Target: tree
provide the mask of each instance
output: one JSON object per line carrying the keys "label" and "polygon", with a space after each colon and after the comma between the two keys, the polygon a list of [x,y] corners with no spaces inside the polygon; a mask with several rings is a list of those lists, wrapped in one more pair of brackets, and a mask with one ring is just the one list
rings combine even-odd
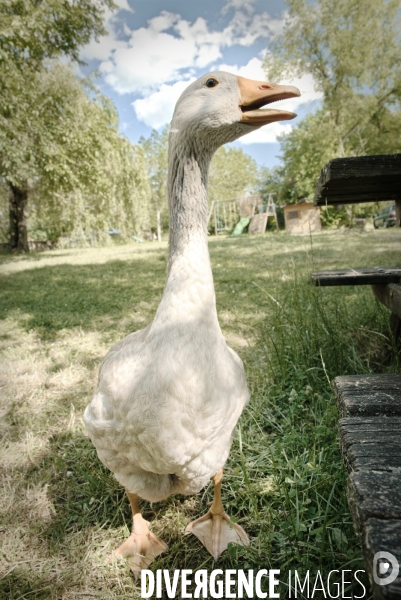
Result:
{"label": "tree", "polygon": [[105,152],[98,156],[96,172],[100,177],[104,176],[104,180],[100,186],[80,186],[68,192],[42,189],[40,185],[36,186],[30,195],[29,230],[34,232],[37,239],[57,240],[62,236],[73,237],[82,243],[103,241],[108,238],[107,231],[116,228],[124,239],[134,234],[141,236],[150,228],[150,216],[148,208],[150,201],[150,188],[146,170],[145,159],[141,148],[116,134],[105,146]]}
{"label": "tree", "polygon": [[112,0],[63,0],[2,0],[0,7],[0,53],[1,61],[5,70],[18,68],[24,70],[28,65],[30,69],[41,68],[44,60],[62,55],[67,56],[74,60],[79,62],[79,51],[81,47],[89,42],[93,37],[97,38],[107,33],[103,25],[104,9],[112,9],[116,6]]}
{"label": "tree", "polygon": [[270,168],[264,166],[259,168],[259,173],[258,178],[260,182],[258,186],[258,193],[260,193],[265,203],[266,203],[270,195],[274,195],[275,202],[277,202],[281,190],[282,184],[282,179],[279,167],[277,166]]}
{"label": "tree", "polygon": [[281,184],[279,198],[281,203],[294,203],[302,199],[312,200],[321,168],[331,159],[337,155],[337,139],[333,133],[332,120],[328,113],[321,109],[305,118],[287,135],[280,137],[282,156],[283,162],[278,171],[281,177]]}
{"label": "tree", "polygon": [[283,173],[286,183],[285,198],[290,202],[303,197],[310,199],[321,168],[331,158],[345,156],[399,151],[401,128],[401,57],[399,49],[401,35],[399,0],[340,0],[334,3],[330,0],[317,0],[313,6],[305,0],[288,0],[289,14],[283,33],[276,38],[265,60],[264,64],[268,77],[276,77],[311,74],[317,87],[323,94],[322,106],[314,115],[306,117],[289,135],[281,137],[284,163]]}
{"label": "tree", "polygon": [[250,156],[245,153],[240,148],[222,146],[218,149],[212,159],[209,174],[209,200],[213,201],[239,197],[246,192],[254,192],[258,184],[258,169],[256,161]]}
{"label": "tree", "polygon": [[[67,121],[61,117],[62,107],[66,107],[63,97],[52,93],[47,99],[43,93],[50,71],[45,61],[61,55],[77,60],[80,46],[92,38],[106,33],[103,26],[103,10],[115,6],[111,0],[66,0],[62,3],[58,0],[3,0],[0,6],[1,27],[0,32],[0,87],[1,91],[0,114],[0,178],[8,185],[10,197],[11,248],[28,251],[26,220],[29,189],[38,178],[53,177],[57,171],[54,167],[57,155],[63,157],[63,126]],[[56,175],[60,180],[72,174],[71,163],[67,169],[67,161],[63,161],[66,168]],[[43,151],[38,157],[38,148]],[[40,106],[39,99],[45,104]],[[52,115],[56,120],[51,122]]]}
{"label": "tree", "polygon": [[153,217],[152,222],[156,225],[157,237],[160,242],[162,230],[168,229],[169,217],[167,198],[168,153],[169,126],[165,126],[161,132],[153,129],[148,139],[141,137],[139,143],[144,150],[151,190],[153,209]]}
{"label": "tree", "polygon": [[28,194],[32,202],[30,213],[40,220],[50,239],[54,240],[75,228],[78,222],[82,232],[107,230],[112,226],[124,231],[129,227],[138,233],[149,226],[148,206],[150,193],[142,150],[118,134],[118,116],[111,101],[91,88],[87,89],[66,66],[57,63],[50,68],[42,68],[21,91],[13,109],[13,119],[4,119],[4,125],[0,132],[0,148],[5,149],[0,165],[3,177],[10,187],[10,225],[12,246],[20,249],[27,240]]}

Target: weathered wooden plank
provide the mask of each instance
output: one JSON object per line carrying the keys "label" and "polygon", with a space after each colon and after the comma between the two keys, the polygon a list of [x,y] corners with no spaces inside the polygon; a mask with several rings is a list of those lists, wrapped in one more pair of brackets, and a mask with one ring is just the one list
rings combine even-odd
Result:
{"label": "weathered wooden plank", "polygon": [[345,451],[349,446],[356,443],[361,444],[368,444],[388,442],[388,444],[401,444],[401,417],[379,417],[348,417],[340,419],[339,424],[342,437],[342,444]]}
{"label": "weathered wooden plank", "polygon": [[[401,568],[395,581],[387,585],[380,585],[375,582],[373,575],[374,567],[379,577],[377,559],[375,564],[374,559],[378,552],[387,552],[392,554],[401,566],[401,520],[395,520],[386,521],[381,519],[373,518],[367,520],[364,526],[361,541],[367,570],[372,589],[374,600],[399,600],[401,597]],[[383,576],[387,576],[387,572]]]}
{"label": "weathered wooden plank", "polygon": [[388,520],[390,519],[401,520],[401,478],[400,473],[379,472],[369,471],[359,471],[350,473],[348,480],[348,487],[347,491],[348,501],[351,512],[358,533],[364,530],[364,525],[368,519],[373,518]]}
{"label": "weathered wooden plank", "polygon": [[349,470],[359,471],[364,470],[389,471],[398,470],[401,474],[401,417],[347,417],[339,420],[339,441],[345,464]]}
{"label": "weathered wooden plank", "polygon": [[384,440],[379,444],[356,444],[350,447],[346,455],[346,466],[349,471],[368,471],[372,470],[379,471],[396,472],[400,473],[401,463],[401,446],[387,445]]}
{"label": "weathered wooden plank", "polygon": [[375,582],[373,576],[373,560],[376,552],[381,551],[391,552],[398,560],[401,553],[401,478],[399,473],[361,471],[351,473],[348,479],[348,487],[347,492],[348,502],[354,525],[362,547],[370,580],[372,585],[373,597],[377,600],[400,600],[400,586],[401,580],[399,576],[391,585],[381,586]]}
{"label": "weathered wooden plank", "polygon": [[316,271],[311,273],[312,282],[316,285],[325,286],[352,285],[385,285],[391,283],[399,283],[401,280],[401,267],[373,267],[369,268],[346,269],[338,270]]}
{"label": "weathered wooden plank", "polygon": [[373,292],[377,299],[381,302],[395,314],[401,318],[401,286],[393,283],[386,285],[377,285],[379,284],[372,285]]}
{"label": "weathered wooden plank", "polygon": [[339,376],[334,379],[333,384],[333,388],[339,412],[342,417],[361,416],[365,417],[378,415],[390,417],[393,416],[401,416],[401,375],[397,374],[384,374],[380,375],[361,375]]}
{"label": "weathered wooden plank", "polygon": [[265,233],[268,217],[267,213],[261,213],[252,216],[249,226],[248,231],[249,234]]}
{"label": "weathered wooden plank", "polygon": [[395,580],[388,585],[380,585],[373,576],[374,570],[378,573],[374,560],[376,553],[381,551],[390,552],[401,565],[401,375],[393,374],[386,375],[371,375],[341,376],[334,379],[333,387],[340,414],[344,416],[339,420],[339,440],[345,463],[350,471],[347,489],[348,502],[355,528],[360,540],[371,585],[375,600],[401,600],[401,572]]}
{"label": "weathered wooden plank", "polygon": [[316,206],[327,206],[347,204],[354,204],[368,202],[390,201],[392,200],[396,202],[400,200],[401,192],[387,191],[381,189],[371,193],[359,193],[356,191],[353,193],[342,194],[340,190],[337,193],[334,191],[329,194],[326,194],[320,198],[319,202],[313,204]]}
{"label": "weathered wooden plank", "polygon": [[317,183],[314,200],[314,204],[318,205],[375,201],[379,199],[401,199],[401,153],[391,155],[383,155],[343,158],[333,159],[323,167]]}

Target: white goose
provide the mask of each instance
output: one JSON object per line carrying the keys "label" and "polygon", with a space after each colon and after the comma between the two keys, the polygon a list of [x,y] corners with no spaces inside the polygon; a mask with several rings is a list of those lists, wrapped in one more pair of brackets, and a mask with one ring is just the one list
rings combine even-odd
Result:
{"label": "white goose", "polygon": [[115,552],[126,558],[135,574],[148,567],[154,557],[167,549],[167,544],[151,533],[139,510],[139,497],[151,502],[163,500],[173,493],[195,494],[212,478],[214,485],[214,501],[206,515],[189,524],[186,531],[195,534],[217,560],[230,541],[245,545],[249,543],[247,534],[225,514],[221,499],[222,470],[229,453],[234,428],[249,397],[242,361],[225,343],[217,318],[214,288],[207,241],[208,198],[207,193],[208,166],[218,147],[271,122],[295,118],[295,114],[287,111],[259,108],[271,102],[300,95],[297,88],[250,80],[224,72],[212,72],[189,85],[177,102],[170,129],[168,190],[170,213],[169,259],[164,293],[153,322],[143,330],[132,333],[113,346],[102,363],[97,390],[84,415],[86,430],[97,450],[98,456],[126,489],[133,513],[133,530],[128,538]]}

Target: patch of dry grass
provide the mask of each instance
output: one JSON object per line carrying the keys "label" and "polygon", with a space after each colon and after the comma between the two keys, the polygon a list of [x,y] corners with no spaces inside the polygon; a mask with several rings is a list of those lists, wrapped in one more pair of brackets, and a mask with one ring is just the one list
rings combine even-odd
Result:
{"label": "patch of dry grass", "polygon": [[[0,496],[1,526],[0,597],[12,600],[33,599],[72,600],[86,598],[117,599],[140,598],[139,590],[125,563],[107,564],[109,553],[129,534],[130,512],[123,492],[110,473],[102,467],[89,440],[84,436],[81,415],[95,387],[99,363],[112,343],[129,332],[143,327],[152,319],[164,287],[166,244],[149,244],[97,249],[64,250],[2,259],[1,330],[0,471],[3,485]],[[290,480],[296,467],[290,451],[299,452],[292,441],[284,439],[295,424],[308,418],[303,403],[294,401],[287,415],[288,397],[285,391],[269,397],[268,362],[265,333],[273,323],[276,307],[291,303],[295,279],[306,280],[311,269],[398,264],[401,232],[385,230],[363,234],[321,234],[310,237],[290,237],[284,234],[210,240],[219,316],[227,341],[244,358],[253,400],[242,421],[242,452],[237,439],[229,462],[223,491],[231,514],[240,516],[253,540],[249,549],[235,549],[221,558],[220,568],[265,568],[274,562],[275,545],[281,539],[289,560],[299,561],[300,547],[285,528],[275,535],[279,522],[291,522],[291,502],[285,508],[280,477],[287,468]],[[145,516],[151,520],[153,530],[169,544],[169,552],[155,560],[154,568],[214,568],[212,559],[194,537],[181,535],[188,521],[203,513],[211,491],[210,486],[197,497],[175,497],[152,507],[144,502]],[[349,307],[362,307],[367,315],[375,304],[369,288],[322,290],[322,299]],[[275,467],[271,448],[282,437],[288,444],[288,464]],[[338,552],[338,566],[349,557],[358,557],[358,549],[348,522],[349,547]],[[319,461],[318,453],[304,462],[305,473],[317,472]],[[308,398],[311,394],[303,383],[292,398]],[[348,517],[343,498],[339,527],[346,527]],[[317,441],[323,457],[328,434],[336,442],[331,431]],[[365,349],[368,335],[359,322],[356,326]],[[382,315],[378,333],[385,336],[383,325],[387,318],[385,310],[378,308]],[[332,473],[326,477],[339,477],[340,458]],[[314,516],[305,521],[313,530]]]}

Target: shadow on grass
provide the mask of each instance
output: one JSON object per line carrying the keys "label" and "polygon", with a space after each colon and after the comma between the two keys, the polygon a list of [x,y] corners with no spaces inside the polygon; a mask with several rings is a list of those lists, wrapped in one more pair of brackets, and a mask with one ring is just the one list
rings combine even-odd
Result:
{"label": "shadow on grass", "polygon": [[[5,318],[10,314],[17,317],[25,331],[33,330],[43,339],[53,339],[60,330],[79,327],[86,331],[95,329],[120,332],[122,320],[128,318],[130,323],[121,329],[122,334],[145,327],[153,316],[162,296],[166,271],[166,252],[164,248],[156,248],[135,256],[99,264],[76,265],[66,264],[46,266],[16,272],[3,278],[3,289],[0,299],[0,318]],[[266,276],[263,258],[252,249],[255,244],[252,239],[250,244],[229,242],[234,251],[228,254],[227,242],[216,241],[211,247],[218,304],[219,308],[231,307],[237,303],[234,293],[239,291],[240,302],[238,306],[241,314],[252,314],[256,306],[263,303],[263,293],[252,283],[259,270],[262,278]],[[281,247],[274,260],[281,264],[288,261],[288,255]],[[219,261],[224,262],[224,267],[220,266]],[[252,250],[253,256],[246,254]]]}
{"label": "shadow on grass", "polygon": [[14,569],[0,581],[0,598],[3,600],[19,600],[31,598],[35,598],[35,600],[49,600],[49,598],[62,598],[64,586],[58,586],[54,584],[47,574],[43,575],[34,572],[33,570],[25,571]]}
{"label": "shadow on grass", "polygon": [[[47,557],[58,557],[57,575],[48,565],[38,569],[34,561],[23,561],[31,564],[16,563],[0,582],[0,598],[15,600],[25,598],[62,598],[68,590],[84,584],[86,570],[95,568],[92,555],[104,552],[103,545],[93,541],[93,532],[101,532],[103,542],[112,540],[106,554],[125,540],[125,532],[117,531],[125,525],[130,531],[132,520],[131,510],[124,490],[99,460],[89,439],[79,433],[69,432],[51,436],[47,453],[26,472],[25,479],[47,486],[47,498],[53,509],[50,523],[37,521],[32,524],[36,535],[47,546]],[[156,559],[152,567],[172,570],[176,568],[213,568],[213,559],[194,536],[183,536],[186,524],[207,511],[206,501],[211,499],[209,489],[196,496],[174,496],[154,506],[141,500],[142,515],[151,522],[153,531],[168,543],[169,550]],[[239,564],[244,549],[234,548],[219,561],[219,568],[232,568]],[[72,555],[74,564],[81,564],[81,571],[75,571],[72,580],[69,564]],[[134,590],[135,584],[132,574],[130,578]],[[102,568],[107,578],[107,565]],[[119,569],[122,574],[125,567],[120,564]]]}
{"label": "shadow on grass", "polygon": [[75,528],[98,526],[103,527],[117,527],[125,523],[130,524],[130,513],[129,506],[125,499],[125,491],[114,478],[111,472],[102,465],[90,440],[81,434],[73,435],[69,433],[62,433],[51,437],[49,441],[49,451],[42,461],[34,467],[27,477],[35,477],[35,471],[40,471],[42,480],[46,479],[48,483],[48,498],[55,510],[55,515],[45,534],[50,544],[62,544],[65,536]]}
{"label": "shadow on grass", "polygon": [[[118,328],[118,323],[123,317],[134,313],[139,302],[147,302],[148,306],[156,308],[162,294],[165,269],[165,262],[155,259],[142,259],[126,261],[111,261],[104,264],[77,266],[65,265],[46,267],[16,273],[5,279],[2,296],[0,300],[0,313],[4,317],[18,310],[24,329],[29,330],[33,329],[44,338],[51,338],[59,331],[66,328],[80,327],[85,330],[93,329],[100,318],[108,317],[110,328]],[[139,328],[144,325],[140,323]]]}
{"label": "shadow on grass", "polygon": [[[67,432],[50,437],[48,453],[27,472],[27,479],[39,480],[48,485],[47,496],[54,509],[54,514],[50,524],[44,529],[42,534],[47,540],[51,552],[59,551],[64,544],[65,537],[74,531],[95,527],[104,529],[119,528],[125,524],[130,531],[132,523],[132,514],[124,489],[116,480],[111,472],[101,463],[91,442],[86,436]],[[212,499],[212,486],[210,489],[204,490],[198,495],[185,496],[175,495],[155,505],[141,499],[141,510],[144,518],[151,521],[169,514],[172,509],[183,511],[188,520],[197,518],[207,510],[205,494],[208,500]],[[178,542],[182,543],[183,531],[168,528],[166,543],[170,546]],[[230,498],[230,493],[226,489],[227,501],[242,505],[239,493],[236,498]]]}

